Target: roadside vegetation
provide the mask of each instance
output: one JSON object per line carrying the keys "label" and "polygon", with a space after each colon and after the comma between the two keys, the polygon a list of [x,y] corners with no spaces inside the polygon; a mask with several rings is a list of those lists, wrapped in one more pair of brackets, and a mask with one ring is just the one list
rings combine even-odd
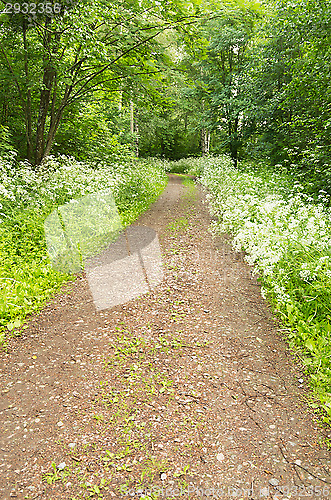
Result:
{"label": "roadside vegetation", "polygon": [[[322,411],[325,422],[331,422],[331,276],[331,210],[327,208],[328,198],[323,191],[316,198],[306,194],[303,186],[284,171],[272,169],[262,164],[246,164],[236,170],[229,156],[222,156],[200,159],[186,160],[187,172],[200,173],[200,182],[209,190],[210,211],[218,219],[213,225],[212,229],[215,234],[226,233],[232,235],[234,250],[246,252],[246,261],[254,267],[254,273],[258,273],[262,286],[261,291],[263,296],[270,301],[281,320],[292,348],[298,348],[298,352],[317,396],[322,404],[312,403],[313,407]],[[176,170],[177,161],[172,163],[172,170]]]}
{"label": "roadside vegetation", "polygon": [[18,332],[27,314],[38,311],[49,297],[66,281],[73,279],[73,276],[61,273],[52,268],[47,252],[44,230],[44,220],[57,207],[82,196],[109,188],[112,192],[124,226],[133,222],[156,199],[167,183],[167,178],[161,161],[138,160],[129,156],[120,162],[91,164],[77,161],[71,157],[61,156],[57,158],[49,157],[40,170],[36,171],[26,162],[16,162],[13,155],[0,159],[0,245],[1,258],[0,269],[0,341],[4,342],[7,333]]}

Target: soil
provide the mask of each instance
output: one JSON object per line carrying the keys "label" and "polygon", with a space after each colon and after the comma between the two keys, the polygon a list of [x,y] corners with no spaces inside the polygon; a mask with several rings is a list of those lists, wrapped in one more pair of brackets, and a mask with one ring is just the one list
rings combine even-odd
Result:
{"label": "soil", "polygon": [[330,453],[324,443],[331,434],[321,428],[307,403],[308,389],[299,365],[288,348],[281,329],[261,295],[259,284],[241,255],[233,252],[227,236],[215,238],[209,233],[210,218],[206,196],[202,188],[182,185],[182,177],[171,175],[166,190],[136,224],[153,228],[158,233],[164,264],[164,279],[154,290],[125,304],[97,313],[86,277],[81,276],[48,304],[39,315],[32,318],[22,336],[11,340],[7,352],[1,354],[0,451],[0,499],[69,500],[88,498],[196,499],[201,498],[244,499],[328,498],[331,490]]}

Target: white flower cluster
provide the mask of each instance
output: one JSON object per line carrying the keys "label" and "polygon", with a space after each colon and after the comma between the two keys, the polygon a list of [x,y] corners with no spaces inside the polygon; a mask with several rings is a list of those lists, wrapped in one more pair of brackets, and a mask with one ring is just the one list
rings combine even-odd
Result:
{"label": "white flower cluster", "polygon": [[[296,269],[293,270],[303,282],[310,282],[322,274],[329,279],[331,275],[331,262],[329,258],[331,245],[331,213],[321,204],[312,204],[294,187],[291,192],[284,184],[284,178],[275,176],[267,179],[253,173],[241,172],[234,169],[228,157],[206,158],[201,181],[209,190],[211,213],[219,218],[213,226],[213,231],[230,233],[234,237],[233,244],[235,249],[246,251],[246,261],[268,277],[279,303],[285,303],[290,299],[283,286],[286,281],[286,273],[281,267],[280,262],[289,257],[301,255]],[[303,254],[307,262],[301,262]],[[319,258],[313,257],[319,254]]]}
{"label": "white flower cluster", "polygon": [[49,156],[38,170],[34,168],[27,162],[21,162],[17,164],[10,160],[0,159],[0,201],[3,206],[2,216],[6,217],[6,206],[16,210],[25,207],[42,207],[47,203],[60,204],[76,197],[82,196],[110,188],[116,198],[126,189],[130,198],[135,198],[145,191],[151,191],[152,186],[158,186],[164,174],[163,164],[156,165],[155,161],[136,161],[132,159],[124,163],[104,164],[100,163],[91,165],[78,161],[71,157],[63,156]]}

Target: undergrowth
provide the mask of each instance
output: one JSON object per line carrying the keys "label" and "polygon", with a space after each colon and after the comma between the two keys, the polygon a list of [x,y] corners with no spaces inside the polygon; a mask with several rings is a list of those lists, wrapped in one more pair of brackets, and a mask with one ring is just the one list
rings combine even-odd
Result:
{"label": "undergrowth", "polygon": [[39,171],[33,170],[28,163],[15,163],[15,157],[0,158],[0,345],[10,333],[19,334],[27,315],[39,310],[45,303],[61,286],[65,282],[74,279],[74,276],[58,272],[52,268],[47,252],[44,230],[44,221],[49,214],[59,206],[77,198],[109,188],[113,193],[123,226],[131,224],[157,197],[166,185],[167,179],[162,162],[155,160],[130,160],[122,164],[100,164],[91,165],[77,161],[73,158],[64,156],[49,157]]}
{"label": "undergrowth", "polygon": [[270,300],[287,329],[290,346],[298,351],[313,388],[321,403],[311,403],[326,423],[331,424],[331,230],[331,213],[324,193],[320,192],[319,198],[314,200],[305,193],[301,185],[282,171],[276,171],[261,165],[247,165],[243,168],[235,169],[227,156],[203,159],[204,165],[201,181],[209,190],[210,210],[217,219],[213,224],[213,232],[218,233],[228,233],[232,235],[234,248],[239,251],[246,251],[246,261],[255,267],[260,276],[262,295]]}
{"label": "undergrowth", "polygon": [[166,164],[166,171],[170,173],[184,174],[195,175],[199,175],[203,172],[204,158],[198,157],[193,157],[191,158],[185,158],[175,161],[168,161]]}

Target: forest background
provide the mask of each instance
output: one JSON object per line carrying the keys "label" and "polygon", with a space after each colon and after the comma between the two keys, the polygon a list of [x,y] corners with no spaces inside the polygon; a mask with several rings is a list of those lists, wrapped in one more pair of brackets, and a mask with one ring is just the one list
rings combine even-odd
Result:
{"label": "forest background", "polygon": [[3,4],[0,37],[0,118],[1,129],[0,154],[16,151],[19,159],[27,159],[37,167],[49,153],[72,155],[80,161],[113,160],[131,151],[141,157],[155,156],[172,160],[204,154],[229,152],[234,161],[247,159],[260,160],[288,169],[316,194],[321,189],[331,192],[330,163],[330,66],[330,3],[324,0],[248,2],[234,1],[208,3],[200,0],[130,1],[107,2],[86,0],[75,2],[66,3],[39,3],[36,11],[27,3]]}

